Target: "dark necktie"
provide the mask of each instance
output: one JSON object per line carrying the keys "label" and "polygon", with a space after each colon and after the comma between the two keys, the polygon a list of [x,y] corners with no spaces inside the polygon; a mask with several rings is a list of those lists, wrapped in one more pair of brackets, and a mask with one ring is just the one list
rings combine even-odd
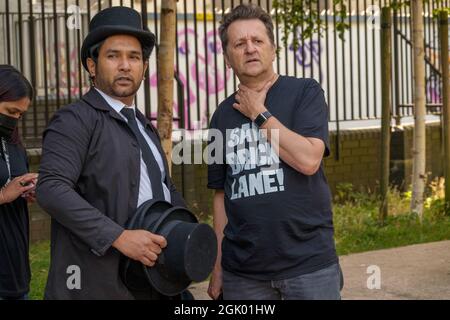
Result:
{"label": "dark necktie", "polygon": [[132,108],[124,107],[120,112],[127,118],[128,122],[128,126],[130,127],[137,139],[142,153],[142,157],[147,167],[154,199],[165,200],[162,185],[161,173],[160,168],[147,142],[142,134],[139,129],[136,119],[134,110]]}

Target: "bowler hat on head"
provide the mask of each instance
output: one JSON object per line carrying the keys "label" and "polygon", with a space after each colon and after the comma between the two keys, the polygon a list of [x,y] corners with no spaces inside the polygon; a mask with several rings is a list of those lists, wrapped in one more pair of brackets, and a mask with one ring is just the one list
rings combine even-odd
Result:
{"label": "bowler hat on head", "polygon": [[120,271],[122,279],[127,287],[132,291],[141,292],[154,289],[166,296],[174,296],[184,291],[193,280],[197,282],[205,280],[212,271],[217,255],[217,242],[215,234],[211,227],[206,224],[199,223],[194,215],[184,207],[175,207],[165,201],[148,200],[140,206],[127,225],[127,229],[143,229],[166,238],[167,246],[162,251],[153,267],[148,267],[137,261],[122,256]]}
{"label": "bowler hat on head", "polygon": [[143,51],[150,54],[155,44],[155,35],[142,25],[141,15],[135,10],[131,8],[119,6],[115,6],[99,11],[92,19],[89,24],[89,31],[83,42],[81,50],[81,58],[84,68],[88,70],[86,61],[90,54],[91,47],[111,36],[121,34],[125,34],[135,36],[141,43]]}

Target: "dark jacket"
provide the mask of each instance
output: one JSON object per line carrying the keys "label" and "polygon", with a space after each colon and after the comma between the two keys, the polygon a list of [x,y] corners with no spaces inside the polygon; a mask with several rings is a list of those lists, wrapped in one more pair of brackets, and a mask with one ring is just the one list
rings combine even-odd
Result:
{"label": "dark jacket", "polygon": [[[140,173],[140,151],[137,140],[122,117],[93,88],[78,101],[57,111],[44,133],[41,163],[37,188],[37,200],[40,206],[52,216],[51,252],[51,262],[45,295],[46,299],[134,299],[119,277],[119,268],[120,252],[111,246],[123,231],[127,221],[133,214],[137,207]],[[171,193],[172,204],[185,206],[184,202],[169,177],[167,164],[157,131],[141,113],[137,111],[137,116],[158,148],[165,163],[166,175],[166,183]],[[78,283],[77,274],[81,275]]]}
{"label": "dark jacket", "polygon": [[[29,219],[27,203],[24,198],[18,197],[14,201],[0,205],[0,298],[24,296],[29,290],[29,284],[31,276],[29,262]],[[11,171],[11,180],[28,172],[28,166],[26,152],[21,145],[8,142],[6,145]],[[5,160],[5,156],[0,143],[0,187],[3,187],[9,177],[9,171]]]}

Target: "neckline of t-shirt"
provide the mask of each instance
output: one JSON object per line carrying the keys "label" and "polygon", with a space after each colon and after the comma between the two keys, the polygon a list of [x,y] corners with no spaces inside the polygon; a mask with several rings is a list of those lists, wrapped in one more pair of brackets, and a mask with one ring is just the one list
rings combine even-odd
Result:
{"label": "neckline of t-shirt", "polygon": [[267,93],[268,95],[271,90],[276,88],[280,82],[282,77],[283,77],[283,76],[279,74],[277,78],[270,88],[269,89]]}
{"label": "neckline of t-shirt", "polygon": [[[268,93],[274,88],[278,86],[279,82],[280,82],[282,77],[285,77],[282,75],[278,74],[278,76],[274,83],[272,85],[269,89],[267,93]],[[239,91],[236,91],[232,94],[234,95]]]}
{"label": "neckline of t-shirt", "polygon": [[269,106],[270,105],[269,101],[272,101],[273,97],[273,93],[278,86],[281,81],[282,75],[278,75],[277,79],[275,81],[271,87],[269,89],[266,96],[266,100],[267,108],[270,109]]}

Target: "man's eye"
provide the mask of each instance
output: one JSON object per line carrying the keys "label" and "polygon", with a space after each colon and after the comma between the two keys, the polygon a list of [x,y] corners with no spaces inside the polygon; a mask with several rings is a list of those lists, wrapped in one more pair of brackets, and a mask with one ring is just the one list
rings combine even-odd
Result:
{"label": "man's eye", "polygon": [[108,58],[114,58],[118,56],[114,54],[110,54],[109,56],[108,54]]}

